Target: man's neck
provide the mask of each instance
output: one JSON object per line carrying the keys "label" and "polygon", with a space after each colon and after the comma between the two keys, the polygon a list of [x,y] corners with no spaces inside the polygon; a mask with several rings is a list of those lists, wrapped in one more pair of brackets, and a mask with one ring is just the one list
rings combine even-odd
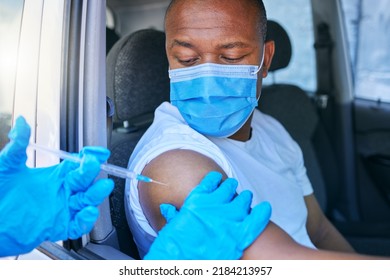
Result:
{"label": "man's neck", "polygon": [[248,119],[244,125],[234,134],[227,138],[232,139],[238,141],[244,142],[248,141],[251,137],[252,131],[251,124],[253,113]]}

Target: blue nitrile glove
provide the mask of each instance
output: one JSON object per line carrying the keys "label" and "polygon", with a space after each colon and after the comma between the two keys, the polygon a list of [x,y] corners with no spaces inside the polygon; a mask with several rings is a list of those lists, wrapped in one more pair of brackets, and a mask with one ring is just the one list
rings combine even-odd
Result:
{"label": "blue nitrile glove", "polygon": [[113,188],[112,180],[102,179],[93,184],[94,180],[99,173],[99,165],[109,157],[109,151],[103,148],[95,147],[84,148],[79,155],[84,158],[81,164],[68,161],[64,161],[60,164],[44,168],[27,168],[26,163],[27,158],[26,151],[30,136],[30,128],[23,118],[19,117],[16,121],[14,128],[9,132],[10,143],[0,152],[0,256],[12,256],[29,252],[44,241],[55,241],[78,238],[91,230],[99,214],[97,207],[111,192]]}
{"label": "blue nitrile glove", "polygon": [[269,222],[272,208],[268,202],[261,203],[250,210],[252,195],[251,191],[243,191],[236,197],[237,180],[230,178],[226,179],[217,189],[223,176],[217,172],[210,172],[189,195],[178,212],[174,206],[167,204],[162,204],[160,208],[162,214],[168,222],[161,230],[144,259],[168,259],[223,260],[227,259],[236,260],[242,256],[243,252],[260,234]]}

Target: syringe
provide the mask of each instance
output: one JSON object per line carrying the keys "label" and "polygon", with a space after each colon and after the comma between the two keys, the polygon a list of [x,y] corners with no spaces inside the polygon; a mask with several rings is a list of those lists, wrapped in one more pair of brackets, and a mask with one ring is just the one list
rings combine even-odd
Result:
{"label": "syringe", "polygon": [[[167,186],[167,184],[154,180],[146,176],[139,174],[125,168],[124,168],[111,164],[104,163],[100,165],[100,169],[110,175],[126,179],[126,178],[130,179],[134,179],[150,183],[154,183]],[[83,158],[79,158],[78,156],[68,152],[60,150],[50,148],[30,142],[28,146],[35,150],[49,153],[58,157],[61,159],[66,159],[77,162],[81,162]]]}

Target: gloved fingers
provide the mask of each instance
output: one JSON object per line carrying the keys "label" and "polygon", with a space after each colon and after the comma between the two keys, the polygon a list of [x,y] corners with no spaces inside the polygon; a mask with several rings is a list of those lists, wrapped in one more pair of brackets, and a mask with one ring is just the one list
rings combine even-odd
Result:
{"label": "gloved fingers", "polygon": [[79,192],[73,195],[69,199],[69,208],[73,211],[78,211],[88,206],[98,206],[103,202],[105,198],[109,196],[112,191],[114,187],[114,182],[110,179],[100,179],[92,185],[84,192]]}
{"label": "gloved fingers", "polygon": [[210,193],[214,191],[219,185],[221,181],[222,177],[221,173],[214,171],[212,171],[207,174],[195,188],[191,191],[190,196],[191,194],[204,193]]}
{"label": "gloved fingers", "polygon": [[100,163],[104,163],[108,159],[110,155],[110,151],[107,149],[102,147],[94,146],[85,146],[80,152],[80,157],[82,157],[85,155],[91,155],[95,157]]}
{"label": "gloved fingers", "polygon": [[25,165],[27,158],[26,149],[28,145],[30,136],[30,127],[27,123],[23,117],[18,117],[15,122],[14,126],[9,132],[8,136],[11,141],[3,149],[0,154],[0,163],[2,167],[10,170],[14,169],[18,169],[21,165]]}
{"label": "gloved fingers", "polygon": [[226,215],[230,215],[228,217],[233,220],[238,221],[243,221],[247,216],[250,211],[250,208],[252,200],[253,195],[251,191],[247,190],[245,190],[236,196],[228,206],[226,206],[227,211]]}
{"label": "gloved fingers", "polygon": [[72,171],[66,176],[65,181],[65,187],[70,189],[72,193],[85,191],[92,183],[100,171],[100,163],[95,156],[87,153],[83,158],[80,167]]}
{"label": "gloved fingers", "polygon": [[68,231],[68,235],[69,239],[76,239],[80,237],[85,234],[89,233],[92,229],[99,215],[99,211],[96,207],[90,206],[87,207],[83,209],[75,215],[73,220],[70,221]]}
{"label": "gloved fingers", "polygon": [[[79,152],[79,157],[82,158],[80,168],[71,173],[69,177],[67,182],[72,192],[84,191],[93,181],[100,172],[100,165],[107,160],[110,155],[110,151],[105,148],[101,147],[95,147],[89,146],[84,148]],[[75,169],[75,164],[65,163],[63,164],[67,166],[63,168],[62,172],[69,173],[69,171]]]}
{"label": "gloved fingers", "polygon": [[238,184],[237,180],[233,178],[227,178],[226,180],[222,182],[220,186],[210,195],[210,200],[215,203],[227,203],[231,201],[236,194],[236,191]]}
{"label": "gloved fingers", "polygon": [[65,160],[64,160],[59,164],[57,166],[56,165],[58,174],[57,172],[59,178],[63,178],[65,177],[71,172],[80,167],[80,163],[78,162],[67,159]]}
{"label": "gloved fingers", "polygon": [[271,216],[272,210],[271,206],[269,202],[262,202],[254,207],[251,212],[239,226],[241,234],[240,233],[240,238],[242,238],[241,242],[237,242],[240,244],[240,249],[245,250],[248,246],[252,244],[255,239],[261,234],[268,224]]}
{"label": "gloved fingers", "polygon": [[168,224],[178,213],[179,213],[176,208],[176,207],[170,204],[161,204],[160,207],[160,211],[162,215],[165,219]]}

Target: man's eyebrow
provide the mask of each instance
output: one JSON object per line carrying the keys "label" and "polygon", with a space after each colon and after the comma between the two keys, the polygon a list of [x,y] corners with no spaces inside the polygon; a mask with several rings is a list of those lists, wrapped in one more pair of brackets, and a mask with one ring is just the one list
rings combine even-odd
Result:
{"label": "man's eyebrow", "polygon": [[236,42],[232,42],[218,45],[218,49],[226,49],[241,48],[245,48],[249,47],[249,44],[243,43],[245,42],[238,41]]}
{"label": "man's eyebrow", "polygon": [[172,48],[175,46],[180,46],[192,49],[193,48],[195,47],[190,43],[183,41],[182,41],[175,39],[171,45],[171,49]]}
{"label": "man's eyebrow", "polygon": [[[249,46],[250,45],[240,41],[236,41],[238,42],[232,42],[221,44],[217,46],[217,49],[225,49],[242,48],[248,48]],[[180,46],[192,49],[195,47],[190,43],[185,41],[181,41],[176,39],[172,42],[171,47],[172,48],[175,46]]]}

